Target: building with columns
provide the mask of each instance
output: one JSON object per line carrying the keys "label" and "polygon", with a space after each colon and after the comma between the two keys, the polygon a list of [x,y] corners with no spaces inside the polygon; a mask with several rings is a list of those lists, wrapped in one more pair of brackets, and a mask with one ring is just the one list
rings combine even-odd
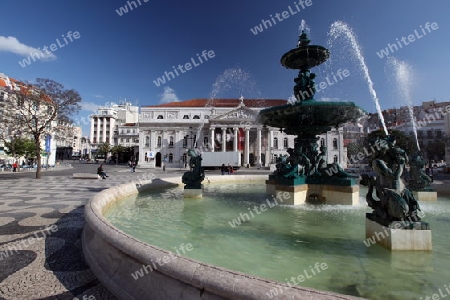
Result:
{"label": "building with columns", "polygon": [[[196,147],[201,152],[221,152],[236,151],[241,153],[241,166],[252,166],[256,165],[269,166],[281,155],[287,155],[287,148],[294,148],[295,136],[285,134],[278,128],[267,127],[258,122],[259,111],[265,108],[287,104],[287,100],[267,99],[241,99],[198,99],[141,107],[141,112],[139,116],[139,166],[151,168],[164,166],[173,167],[183,166],[188,159],[186,152],[188,148]],[[346,152],[343,146],[343,130],[333,130],[321,136],[318,143],[323,146],[327,146],[329,163],[336,162],[346,168]]]}
{"label": "building with columns", "polygon": [[[132,124],[138,122],[139,107],[131,105],[128,101],[122,104],[112,104],[108,106],[98,107],[98,113],[90,116],[91,122],[90,138],[92,144],[97,146],[103,143],[108,143],[112,145],[119,145],[119,133],[118,126],[124,124]],[[136,134],[137,139],[137,131]]]}

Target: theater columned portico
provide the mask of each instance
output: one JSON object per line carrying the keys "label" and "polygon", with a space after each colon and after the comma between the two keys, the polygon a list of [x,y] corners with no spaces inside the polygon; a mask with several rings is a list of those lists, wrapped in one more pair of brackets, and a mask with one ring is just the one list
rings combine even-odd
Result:
{"label": "theater columned portico", "polygon": [[[242,99],[220,99],[213,101],[206,99],[197,99],[180,102],[175,102],[152,106],[142,107],[139,119],[139,167],[147,168],[162,167],[183,167],[189,161],[186,153],[187,149],[193,147],[198,149],[202,152],[240,152],[242,166],[269,166],[277,157],[287,154],[286,149],[294,147],[295,136],[285,134],[279,128],[265,127],[256,120],[260,110],[266,107],[287,104],[285,100],[246,100]],[[329,157],[340,160],[344,157],[342,150],[341,139],[337,130],[334,134],[325,134],[321,142],[328,146],[330,150]]]}

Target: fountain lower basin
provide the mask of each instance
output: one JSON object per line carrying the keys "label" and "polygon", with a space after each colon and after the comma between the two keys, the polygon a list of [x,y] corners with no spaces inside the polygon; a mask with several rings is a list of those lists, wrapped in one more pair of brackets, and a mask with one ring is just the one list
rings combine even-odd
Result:
{"label": "fountain lower basin", "polygon": [[[85,205],[86,226],[82,236],[83,250],[86,260],[97,277],[110,291],[120,299],[260,299],[266,298],[271,289],[283,289],[282,298],[297,299],[355,299],[357,298],[299,286],[289,286],[278,282],[219,267],[174,254],[174,253],[141,241],[127,234],[113,226],[102,214],[116,202],[139,193],[148,189],[160,189],[183,184],[179,177],[137,183],[132,182],[108,189],[99,193]],[[258,180],[262,182],[267,176],[232,176],[211,176],[207,178],[212,182],[217,182],[233,180],[238,181]],[[144,266],[150,266],[157,261],[166,261],[168,257],[175,257],[174,261],[166,263],[142,277],[137,279],[131,275]]]}

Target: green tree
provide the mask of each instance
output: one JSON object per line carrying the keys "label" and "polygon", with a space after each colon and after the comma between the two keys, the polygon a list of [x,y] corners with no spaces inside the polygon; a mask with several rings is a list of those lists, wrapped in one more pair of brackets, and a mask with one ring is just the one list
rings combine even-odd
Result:
{"label": "green tree", "polygon": [[[417,144],[414,138],[414,137],[408,135],[402,132],[397,130],[393,130],[389,129],[388,132],[389,136],[395,137],[396,141],[396,145],[405,151],[408,155],[412,155],[418,151],[417,146]],[[378,138],[382,138],[386,137],[386,135],[383,130],[377,130],[379,131],[374,131],[368,134],[368,135],[365,142],[367,146]]]}
{"label": "green tree", "polygon": [[9,116],[1,118],[5,128],[20,128],[21,136],[31,136],[34,142],[37,164],[36,179],[41,178],[41,156],[42,152],[41,145],[42,140],[47,136],[51,136],[57,134],[59,130],[66,130],[66,126],[60,126],[60,124],[70,123],[72,115],[78,112],[81,108],[79,104],[82,100],[78,92],[72,89],[68,90],[61,84],[49,79],[38,78],[35,85],[20,83],[16,83],[16,88],[7,90],[9,95],[5,110],[9,112]]}
{"label": "green tree", "polygon": [[347,150],[347,157],[349,162],[352,162],[352,157],[357,157],[359,153],[365,153],[364,150],[365,146],[366,148],[365,141],[366,140],[357,140],[351,143],[350,143],[346,146]]}
{"label": "green tree", "polygon": [[107,155],[111,150],[111,145],[108,143],[106,142],[102,144],[98,147],[98,151],[103,155],[104,155],[104,160],[106,163]]}
{"label": "green tree", "polygon": [[110,149],[111,153],[115,156],[115,163],[117,164],[119,161],[119,154],[126,152],[127,148],[121,145],[115,145]]}
{"label": "green tree", "polygon": [[423,149],[426,154],[429,161],[434,160],[443,160],[445,157],[445,140],[441,139],[435,139],[437,140],[430,141]]}
{"label": "green tree", "polygon": [[20,138],[14,138],[9,141],[5,142],[5,153],[15,158],[15,157],[26,156],[30,157],[34,157],[36,156],[35,145],[33,140],[19,137]]}

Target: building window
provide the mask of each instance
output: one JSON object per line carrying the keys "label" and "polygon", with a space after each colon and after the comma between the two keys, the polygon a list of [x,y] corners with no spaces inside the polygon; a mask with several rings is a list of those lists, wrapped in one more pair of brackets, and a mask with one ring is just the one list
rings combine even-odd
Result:
{"label": "building window", "polygon": [[336,155],[334,155],[333,160],[334,163],[338,163],[338,156]]}
{"label": "building window", "polygon": [[129,143],[130,141],[130,139],[128,138],[126,138],[126,143]]}
{"label": "building window", "polygon": [[436,137],[437,139],[441,139],[442,137],[442,131],[441,130],[437,130],[436,133]]}
{"label": "building window", "polygon": [[146,136],[145,143],[145,147],[150,147],[150,137],[148,136]]}
{"label": "building window", "polygon": [[323,147],[325,146],[325,142],[323,138],[321,138],[320,141],[320,146]]}
{"label": "building window", "polygon": [[186,135],[183,140],[183,146],[181,147],[186,148],[187,148],[187,146],[188,140]]}
{"label": "building window", "polygon": [[432,139],[433,137],[433,133],[430,129],[428,132],[427,130],[427,138]]}
{"label": "building window", "polygon": [[162,143],[162,139],[161,136],[158,136],[157,141],[157,147],[161,147]]}
{"label": "building window", "polygon": [[273,140],[273,148],[278,148],[278,138],[274,137]]}
{"label": "building window", "polygon": [[169,139],[169,147],[172,148],[173,148],[174,145],[173,136],[170,136]]}
{"label": "building window", "polygon": [[17,105],[18,107],[22,107],[24,104],[24,99],[20,97],[17,97]]}
{"label": "building window", "polygon": [[201,118],[197,115],[196,115],[192,118],[195,119],[199,119]]}
{"label": "building window", "polygon": [[169,155],[169,163],[173,163],[173,155],[171,152]]}
{"label": "building window", "polygon": [[337,138],[334,138],[333,141],[333,149],[336,149],[334,150],[338,149],[338,143]]}
{"label": "building window", "polygon": [[283,143],[283,145],[285,149],[288,148],[288,139],[286,138],[284,138]]}
{"label": "building window", "polygon": [[163,116],[161,115],[159,115],[158,114],[157,119],[163,119]]}
{"label": "building window", "polygon": [[189,119],[189,116],[187,115],[185,115],[184,114],[183,119]]}
{"label": "building window", "polygon": [[208,137],[204,137],[203,144],[203,146],[209,148],[209,142]]}

